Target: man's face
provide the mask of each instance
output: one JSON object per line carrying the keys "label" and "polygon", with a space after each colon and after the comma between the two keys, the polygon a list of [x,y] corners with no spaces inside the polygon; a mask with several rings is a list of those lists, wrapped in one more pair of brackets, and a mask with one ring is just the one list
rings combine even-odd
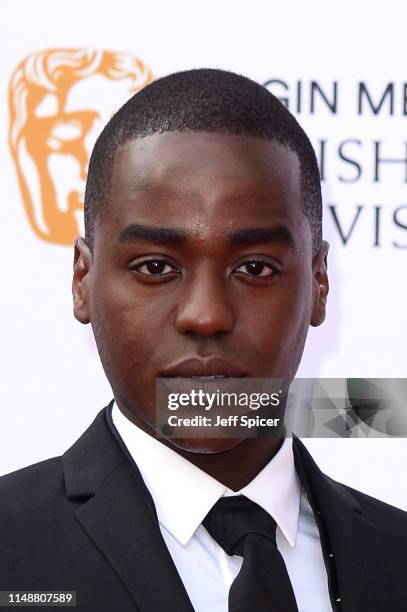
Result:
{"label": "man's face", "polygon": [[[111,204],[104,209],[97,223],[93,259],[83,239],[76,244],[74,281],[75,315],[82,322],[91,322],[102,363],[118,404],[133,421],[152,434],[155,418],[155,381],[160,376],[187,377],[213,375],[260,378],[293,378],[299,365],[309,325],[317,325],[323,321],[327,281],[324,260],[327,250],[326,242],[313,260],[311,230],[301,206],[299,161],[296,154],[277,143],[254,137],[212,133],[170,132],[131,141],[119,148],[115,161]],[[219,452],[232,446],[232,439],[176,441],[180,446],[194,451]]]}

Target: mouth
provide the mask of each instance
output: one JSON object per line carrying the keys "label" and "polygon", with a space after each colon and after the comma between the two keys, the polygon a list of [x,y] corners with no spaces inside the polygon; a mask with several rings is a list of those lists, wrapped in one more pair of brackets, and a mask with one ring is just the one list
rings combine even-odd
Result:
{"label": "mouth", "polygon": [[242,378],[247,376],[247,373],[238,365],[218,356],[213,356],[207,359],[195,358],[188,358],[166,367],[159,373],[159,377],[166,378],[187,378],[199,381],[205,381],[222,380],[230,378]]}
{"label": "mouth", "polygon": [[190,378],[194,379],[195,380],[205,380],[224,379],[229,377],[222,375],[211,375],[209,376],[191,376]]}
{"label": "mouth", "polygon": [[173,392],[184,393],[190,393],[194,390],[212,393],[217,391],[230,392],[238,390],[248,375],[240,366],[230,361],[217,356],[213,356],[207,359],[195,358],[185,359],[167,367],[159,373],[159,378],[165,379],[164,384],[167,389]]}

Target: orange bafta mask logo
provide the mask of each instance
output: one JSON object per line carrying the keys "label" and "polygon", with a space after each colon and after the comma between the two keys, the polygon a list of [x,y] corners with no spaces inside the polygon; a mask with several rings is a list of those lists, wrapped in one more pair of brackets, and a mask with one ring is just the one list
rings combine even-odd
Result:
{"label": "orange bafta mask logo", "polygon": [[127,53],[89,49],[50,49],[31,54],[18,65],[11,78],[9,92],[10,122],[9,140],[23,202],[31,227],[39,238],[52,243],[71,245],[76,237],[83,232],[83,201],[88,162],[91,150],[98,134],[116,110],[132,95],[153,80],[151,71],[141,60]]}

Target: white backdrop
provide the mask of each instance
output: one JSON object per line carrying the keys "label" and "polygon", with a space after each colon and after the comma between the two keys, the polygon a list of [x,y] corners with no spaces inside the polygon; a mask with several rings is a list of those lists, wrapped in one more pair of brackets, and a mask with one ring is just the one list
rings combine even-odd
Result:
{"label": "white backdrop", "polygon": [[[407,16],[403,3],[388,1],[374,10],[370,3],[343,2],[335,8],[328,2],[213,1],[199,2],[154,0],[139,2],[132,0],[99,1],[3,0],[1,10],[0,119],[1,203],[0,210],[2,278],[1,301],[1,349],[0,474],[63,452],[91,421],[96,412],[111,399],[111,392],[98,360],[90,328],[79,325],[72,316],[71,293],[72,247],[39,238],[29,221],[8,142],[10,119],[8,92],[12,75],[23,58],[46,49],[77,48],[123,52],[141,59],[145,77],[149,68],[155,78],[180,69],[207,66],[237,71],[265,84],[288,104],[310,136],[321,163],[325,204],[324,234],[331,244],[329,267],[331,286],[326,323],[320,328],[311,330],[299,375],[313,377],[406,377],[405,345],[407,324],[406,290],[407,236],[407,148],[405,132],[407,112],[407,75],[405,65],[405,20]],[[401,467],[407,463],[407,440],[311,440],[305,441],[324,470],[334,477],[407,510],[407,488]],[[116,90],[105,89],[102,80],[76,87],[77,105],[101,112],[101,121],[122,104],[128,94],[128,83],[117,82]],[[62,191],[73,189],[74,165],[60,166],[56,157],[49,168]],[[30,185],[35,184],[35,165],[26,171]],[[53,109],[44,105],[38,116],[51,116]],[[86,139],[89,147],[98,129]]]}

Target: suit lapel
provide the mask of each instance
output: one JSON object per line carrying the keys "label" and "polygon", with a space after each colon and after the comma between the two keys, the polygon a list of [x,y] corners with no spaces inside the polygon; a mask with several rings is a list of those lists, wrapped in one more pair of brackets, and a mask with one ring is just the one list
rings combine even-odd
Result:
{"label": "suit lapel", "polygon": [[78,521],[117,574],[141,611],[148,612],[163,610],[170,612],[194,612],[191,603],[161,534],[153,502],[135,465],[131,463],[113,437],[107,425],[105,411],[101,411],[91,426],[76,443],[63,457],[65,479],[68,496],[83,501],[84,497],[89,498],[75,510]]}
{"label": "suit lapel", "polygon": [[328,575],[331,599],[334,608],[346,612],[390,612],[385,582],[385,567],[375,528],[364,518],[360,504],[348,491],[344,486],[331,480],[321,472],[301,442],[295,437],[294,442],[294,452],[296,468],[300,476],[301,482],[313,510],[320,533],[325,563]]}

